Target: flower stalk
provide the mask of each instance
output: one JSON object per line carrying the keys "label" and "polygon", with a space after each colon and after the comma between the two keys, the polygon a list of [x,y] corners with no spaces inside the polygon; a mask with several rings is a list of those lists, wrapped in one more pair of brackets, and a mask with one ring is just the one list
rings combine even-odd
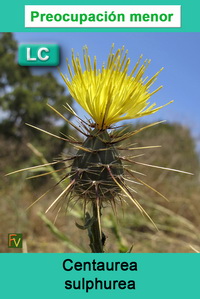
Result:
{"label": "flower stalk", "polygon": [[88,235],[90,240],[90,244],[89,245],[91,249],[92,253],[103,253],[104,251],[105,240],[106,238],[103,232],[102,233],[101,220],[101,207],[99,206],[99,202],[97,199],[96,201],[92,201],[92,211],[93,213],[92,218],[92,222],[90,226],[88,228]]}

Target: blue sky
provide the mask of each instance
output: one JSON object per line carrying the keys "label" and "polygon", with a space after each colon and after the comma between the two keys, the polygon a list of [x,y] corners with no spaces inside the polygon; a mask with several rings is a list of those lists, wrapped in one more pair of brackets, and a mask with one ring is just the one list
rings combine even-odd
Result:
{"label": "blue sky", "polygon": [[[162,66],[164,68],[153,88],[163,85],[163,89],[161,90],[152,97],[151,102],[156,102],[158,106],[174,99],[174,103],[162,109],[153,115],[144,117],[143,120],[149,122],[157,120],[177,121],[190,128],[194,137],[199,139],[200,135],[200,94],[199,90],[200,82],[200,33],[185,33],[135,32],[73,32],[35,33],[30,32],[26,33],[16,33],[14,34],[17,41],[26,43],[33,42],[49,42],[58,43],[61,48],[61,70],[65,73],[67,73],[65,58],[70,57],[72,47],[76,53],[82,54],[82,46],[87,45],[91,56],[96,55],[100,67],[102,62],[106,61],[112,43],[115,43],[115,49],[120,48],[124,45],[126,49],[128,49],[132,67],[142,53],[144,58],[148,58],[152,60],[151,64],[146,73],[149,76],[153,76]],[[51,69],[61,84],[63,82],[56,67]],[[75,107],[77,111],[81,116],[85,115],[84,111],[76,105]],[[41,72],[45,70],[38,67],[36,71]]]}

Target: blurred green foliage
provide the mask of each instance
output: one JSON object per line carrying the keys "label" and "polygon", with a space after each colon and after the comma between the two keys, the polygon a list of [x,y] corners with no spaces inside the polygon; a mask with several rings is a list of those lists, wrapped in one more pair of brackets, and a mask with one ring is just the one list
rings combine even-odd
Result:
{"label": "blurred green foliage", "polygon": [[[64,86],[60,85],[55,77],[49,72],[39,75],[34,73],[30,67],[22,67],[17,64],[17,43],[14,39],[12,33],[1,33],[0,36],[0,120],[0,154],[2,157],[11,155],[17,163],[30,158],[29,151],[24,149],[26,142],[31,142],[44,152],[46,158],[54,157],[60,154],[66,145],[64,142],[56,139],[52,140],[49,136],[33,129],[27,127],[25,123],[32,124],[55,134],[59,134],[59,130],[68,135],[69,131],[68,124],[60,119],[57,114],[50,109],[46,104],[52,105],[69,119],[70,115],[63,105],[67,102],[72,106],[72,98],[66,94]],[[49,145],[51,141],[51,147]]]}

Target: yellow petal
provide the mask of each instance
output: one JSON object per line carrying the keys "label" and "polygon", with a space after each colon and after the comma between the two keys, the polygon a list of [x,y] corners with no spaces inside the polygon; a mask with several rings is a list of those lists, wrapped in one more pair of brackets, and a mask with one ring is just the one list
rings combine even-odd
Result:
{"label": "yellow petal", "polygon": [[101,70],[97,70],[96,66],[97,64],[95,56],[93,64],[89,55],[87,47],[84,47],[83,57],[85,70],[82,69],[79,57],[75,57],[72,51],[72,68],[68,63],[68,68],[71,81],[62,74],[61,74],[72,96],[84,109],[93,119],[98,129],[104,129],[108,128],[113,124],[121,120],[132,119],[140,117],[154,113],[166,105],[155,108],[155,103],[149,106],[149,98],[155,93],[160,90],[162,86],[150,93],[149,88],[154,83],[161,70],[159,71],[145,83],[146,79],[142,78],[151,60],[146,60],[142,66],[138,69],[142,56],[141,56],[131,72],[128,75],[128,69],[130,64],[130,60],[127,56],[127,50],[124,54],[124,46],[122,49],[118,49],[115,54],[112,52],[113,46],[108,57],[106,66],[102,66]]}

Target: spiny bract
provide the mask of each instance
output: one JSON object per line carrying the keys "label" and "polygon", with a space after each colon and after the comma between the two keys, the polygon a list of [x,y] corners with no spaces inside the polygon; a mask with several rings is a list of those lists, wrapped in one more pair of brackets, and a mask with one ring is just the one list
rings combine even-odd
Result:
{"label": "spiny bract", "polygon": [[118,156],[118,153],[114,146],[111,143],[111,139],[109,135],[106,130],[99,132],[97,128],[91,131],[90,135],[83,144],[81,149],[77,152],[77,156],[74,160],[71,170],[72,175],[71,180],[75,179],[75,184],[74,189],[76,193],[86,199],[95,200],[97,196],[101,200],[114,199],[120,191],[119,187],[113,180],[109,172],[108,168],[109,166],[114,176],[119,176],[120,178],[123,174],[123,170],[122,163]]}

